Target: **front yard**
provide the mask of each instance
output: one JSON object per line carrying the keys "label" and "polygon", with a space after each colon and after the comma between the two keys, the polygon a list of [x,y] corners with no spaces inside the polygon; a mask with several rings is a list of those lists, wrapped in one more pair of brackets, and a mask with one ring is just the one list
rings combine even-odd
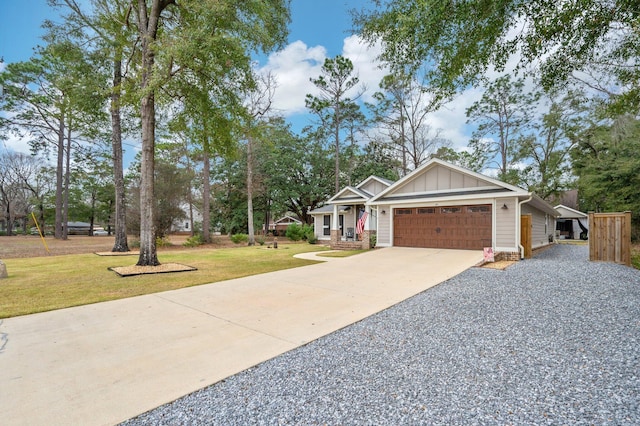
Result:
{"label": "front yard", "polygon": [[4,259],[10,277],[0,280],[0,318],[4,318],[153,293],[209,283],[311,264],[316,262],[294,258],[293,254],[323,250],[327,247],[302,243],[298,244],[280,244],[278,249],[263,246],[228,248],[204,248],[171,250],[159,252],[159,262],[174,262],[196,267],[197,271],[161,274],[142,275],[122,278],[107,268],[131,265],[137,263],[137,256],[99,256],[95,254],[77,254],[56,256]]}

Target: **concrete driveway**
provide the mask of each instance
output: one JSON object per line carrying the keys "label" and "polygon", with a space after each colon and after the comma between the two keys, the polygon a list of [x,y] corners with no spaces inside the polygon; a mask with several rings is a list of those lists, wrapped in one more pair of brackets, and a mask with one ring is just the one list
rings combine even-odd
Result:
{"label": "concrete driveway", "polygon": [[400,248],[386,248],[314,265],[179,290],[19,317],[0,320],[0,422],[4,425],[74,424],[97,425],[117,423],[216,382],[387,308],[456,275],[481,261],[483,253],[474,251]]}

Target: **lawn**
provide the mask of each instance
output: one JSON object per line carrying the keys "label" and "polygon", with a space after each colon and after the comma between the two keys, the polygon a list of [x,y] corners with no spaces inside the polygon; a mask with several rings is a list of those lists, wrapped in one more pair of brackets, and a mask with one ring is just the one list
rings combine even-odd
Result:
{"label": "lawn", "polygon": [[137,262],[137,256],[99,256],[95,254],[82,254],[14,259],[5,259],[9,277],[0,281],[0,318],[4,318],[153,293],[209,283],[311,264],[316,262],[294,258],[294,254],[327,249],[325,247],[306,244],[281,244],[277,250],[263,246],[217,249],[200,249],[165,251],[159,253],[159,260],[164,263],[175,262],[195,267],[198,271],[120,277],[107,268],[132,265]]}

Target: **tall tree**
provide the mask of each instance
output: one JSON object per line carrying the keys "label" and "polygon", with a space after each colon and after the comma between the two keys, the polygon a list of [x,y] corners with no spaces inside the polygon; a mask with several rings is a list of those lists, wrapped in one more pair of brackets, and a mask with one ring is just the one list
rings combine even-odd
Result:
{"label": "tall tree", "polygon": [[338,55],[334,59],[330,58],[325,59],[320,76],[309,80],[321,91],[318,97],[307,93],[305,102],[308,109],[318,117],[323,130],[330,133],[335,149],[334,155],[335,169],[335,192],[340,191],[340,143],[344,122],[348,113],[352,113],[358,109],[350,106],[355,104],[354,99],[359,97],[361,93],[357,93],[353,99],[346,94],[358,84],[359,78],[353,74],[353,64],[348,58]]}
{"label": "tall tree", "polygon": [[640,91],[640,48],[640,33],[637,29],[640,12],[636,1],[622,0],[613,1],[583,0],[556,2],[541,0],[522,1],[510,0],[444,2],[440,0],[382,0],[374,3],[377,9],[355,12],[354,17],[357,30],[370,43],[382,43],[382,59],[396,67],[417,69],[426,63],[434,65],[429,74],[429,83],[451,92],[477,82],[491,66],[501,72],[510,58],[519,55],[519,66],[539,72],[545,88],[563,85],[570,76],[579,76],[581,72],[589,72],[595,68],[611,78],[610,84],[599,88],[607,91],[617,110],[638,110]]}
{"label": "tall tree", "polygon": [[519,158],[521,139],[526,136],[531,123],[533,110],[538,99],[538,94],[529,94],[524,92],[524,84],[522,80],[512,81],[508,74],[490,83],[482,98],[466,110],[468,122],[477,123],[477,128],[474,132],[471,146],[476,148],[480,146],[488,155],[489,163],[484,166],[497,165],[499,179],[514,184],[520,184],[518,172],[514,167]]}
{"label": "tall tree", "polygon": [[[142,128],[141,200],[141,244],[138,265],[158,265],[153,226],[154,205],[153,200],[154,188],[153,184],[155,129],[155,93],[169,79],[188,70],[199,70],[202,63],[210,63],[216,67],[234,72],[250,71],[248,50],[266,51],[284,42],[289,14],[287,0],[257,1],[206,0],[202,1],[188,0],[178,3],[173,0],[137,0],[136,14],[142,60],[140,86],[141,100],[140,105]],[[239,60],[228,64],[229,56],[227,52],[244,59],[242,68]]]}
{"label": "tall tree", "polygon": [[579,93],[570,92],[560,99],[551,101],[549,109],[533,127],[535,132],[521,140],[520,157],[530,162],[523,171],[527,188],[546,200],[556,199],[562,191],[568,189],[571,179],[569,160],[570,153],[579,133],[583,130],[584,106]]}
{"label": "tall tree", "polygon": [[50,5],[68,12],[63,17],[63,24],[56,25],[52,23],[47,24],[52,28],[57,26],[59,32],[67,32],[70,27],[75,29],[77,39],[81,40],[86,51],[101,60],[100,66],[106,80],[111,73],[110,89],[105,91],[104,96],[109,98],[109,108],[111,123],[110,139],[112,148],[114,189],[115,193],[115,238],[112,252],[129,252],[126,224],[125,187],[123,171],[122,124],[122,97],[125,75],[123,71],[125,54],[132,58],[135,47],[135,34],[130,23],[133,5],[130,0],[93,0],[89,2],[90,10],[85,10],[77,0],[47,0]]}
{"label": "tall tree", "polygon": [[377,104],[371,106],[374,113],[374,120],[379,126],[378,130],[385,132],[402,162],[402,172],[403,176],[416,168],[441,146],[448,144],[440,135],[440,130],[434,130],[427,124],[426,120],[429,113],[435,111],[440,104],[439,97],[434,92],[411,76],[400,72],[385,76],[380,83],[381,91],[374,94]]}

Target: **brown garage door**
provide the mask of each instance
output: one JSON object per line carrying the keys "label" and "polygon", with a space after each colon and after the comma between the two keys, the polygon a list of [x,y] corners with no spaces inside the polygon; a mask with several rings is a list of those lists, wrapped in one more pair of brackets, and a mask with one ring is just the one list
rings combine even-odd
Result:
{"label": "brown garage door", "polygon": [[467,206],[430,207],[394,209],[394,246],[410,247],[444,248],[461,249],[480,249],[491,246],[492,239],[492,222],[491,205],[469,205]]}

